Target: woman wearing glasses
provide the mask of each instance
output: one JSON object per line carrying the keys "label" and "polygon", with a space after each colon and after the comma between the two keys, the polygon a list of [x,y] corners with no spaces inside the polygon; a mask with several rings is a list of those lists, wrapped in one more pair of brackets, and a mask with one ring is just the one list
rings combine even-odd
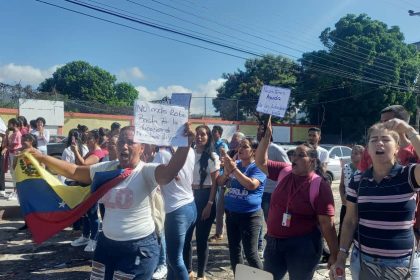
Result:
{"label": "woman wearing glasses", "polygon": [[297,147],[292,158],[292,164],[268,160],[267,151],[272,133],[271,121],[269,121],[265,134],[258,146],[255,159],[257,165],[270,179],[279,182],[272,194],[267,224],[267,243],[264,253],[264,270],[273,274],[275,280],[282,279],[287,271],[291,280],[297,279],[301,280],[311,279],[322,254],[321,233],[327,241],[331,254],[328,264],[334,263],[337,255],[338,247],[337,235],[334,225],[334,203],[332,191],[322,175],[316,149],[311,144],[304,144]]}

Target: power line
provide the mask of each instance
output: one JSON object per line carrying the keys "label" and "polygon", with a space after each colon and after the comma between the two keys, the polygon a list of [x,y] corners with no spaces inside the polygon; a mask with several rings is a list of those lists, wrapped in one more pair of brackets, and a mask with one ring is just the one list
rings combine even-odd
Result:
{"label": "power line", "polygon": [[[176,33],[176,34],[186,36],[193,39],[197,39],[211,44],[215,44],[219,46],[224,46],[235,50],[242,51],[246,53],[255,55],[256,56],[263,57],[263,55],[255,53],[242,49],[240,49],[216,42],[203,38],[194,36],[172,29],[161,27],[154,24],[148,23],[138,19],[129,17],[125,15],[116,13],[112,11],[102,9],[102,8],[89,5],[81,1],[65,0],[64,1],[68,2],[88,8],[100,12],[108,14],[128,20],[142,24],[144,24],[150,27],[157,28],[166,31]],[[346,77],[354,77],[346,72],[340,70],[332,69],[334,70],[328,69],[331,71],[335,71],[345,75],[349,75]],[[355,70],[359,69],[337,62],[336,63],[343,66]],[[372,81],[380,83],[382,81],[374,79],[365,77],[365,81],[366,80]],[[327,66],[312,62],[312,64],[319,65],[325,68],[329,66]],[[382,78],[382,76],[374,75],[380,79]],[[328,61],[327,59],[320,57],[322,60]],[[129,2],[136,3],[130,0],[126,0]],[[157,0],[152,0],[155,1]],[[359,80],[361,79],[356,79]]]}
{"label": "power line", "polygon": [[[332,74],[338,76],[347,78],[360,81],[364,81],[381,85],[384,85],[381,81],[370,79],[369,80],[365,79],[358,78],[346,72],[341,71],[341,72],[336,71],[336,72],[332,71],[324,66],[325,65],[320,65],[324,68],[318,68],[319,71],[326,73]],[[93,16],[83,13],[66,8],[43,1],[35,0],[39,2],[40,2],[61,8],[63,8],[66,10],[74,12],[105,21],[116,24],[136,30],[138,29],[125,25],[117,23],[97,17]],[[402,87],[391,85],[387,85],[390,87],[394,87],[392,88],[407,90],[407,87]],[[175,41],[180,41],[169,37],[158,35],[159,36],[164,38],[168,38]],[[156,35],[155,33],[145,32],[150,34]],[[206,49],[210,49],[202,46],[198,46]],[[220,53],[224,53],[223,52],[215,51]],[[144,32],[146,31],[142,30],[138,30],[141,31]],[[185,43],[187,42],[182,41],[181,42]],[[194,44],[186,43],[190,45]],[[210,50],[214,51],[216,50],[211,49]],[[227,54],[230,55],[232,54]]]}
{"label": "power line", "polygon": [[[336,53],[338,56],[355,61],[360,63],[361,62],[357,59],[353,58],[353,56],[359,58],[364,59],[366,58],[362,56],[357,53],[353,53],[354,49],[341,45],[340,44],[340,48],[339,53]],[[376,64],[375,67],[382,69],[383,69],[390,72],[388,76],[392,77],[391,73],[394,72],[394,65],[392,64],[386,64],[383,62],[389,63],[391,62],[376,56],[375,60]],[[330,37],[337,40],[350,45],[350,43],[346,41],[344,41],[331,35],[330,36]],[[365,48],[360,46],[356,46],[359,50],[358,52],[363,53],[360,49],[363,49],[370,52],[371,50]],[[385,74],[375,69],[372,69],[378,73]],[[234,22],[236,23],[237,22],[241,20],[236,18]],[[303,54],[304,51],[295,49],[297,50],[295,51],[302,52]],[[405,72],[401,69],[402,75]],[[282,29],[281,25],[280,27],[279,25],[278,29]],[[152,0],[151,1],[158,2],[160,1]],[[207,8],[205,8],[206,11],[210,10]],[[345,52],[347,51],[351,51],[351,53]],[[363,54],[368,55],[368,52]],[[255,25],[255,22],[253,22],[253,25]],[[303,34],[300,31],[299,34]],[[274,36],[271,33],[270,36]],[[351,46],[355,46],[352,43]],[[341,50],[342,47],[345,50]],[[246,28],[249,29],[248,25]],[[192,2],[187,0],[187,2]],[[261,31],[257,32],[261,33]],[[266,29],[266,27],[263,28]],[[179,10],[181,9],[176,9]]]}
{"label": "power line", "polygon": [[203,46],[184,41],[169,37],[151,32],[137,28],[127,25],[109,20],[88,14],[68,8],[40,0],[33,0],[35,1],[61,9],[65,10],[92,18],[109,23],[127,28],[144,33],[173,41],[188,45],[207,50],[221,54],[227,55],[232,57],[239,58],[245,60],[249,59],[248,58],[217,50]]}

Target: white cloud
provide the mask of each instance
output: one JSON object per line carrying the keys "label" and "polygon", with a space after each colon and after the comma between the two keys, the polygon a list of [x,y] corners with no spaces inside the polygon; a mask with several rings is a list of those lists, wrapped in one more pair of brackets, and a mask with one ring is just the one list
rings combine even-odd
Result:
{"label": "white cloud", "polygon": [[130,67],[132,68],[124,69],[120,70],[117,75],[118,79],[122,81],[131,82],[134,80],[144,80],[145,78],[145,76],[143,72],[137,67]]}
{"label": "white cloud", "polygon": [[19,82],[23,85],[29,85],[36,86],[47,78],[51,77],[55,70],[62,65],[56,65],[52,66],[47,69],[41,69],[28,65],[17,65],[13,63],[8,63],[10,64],[0,65],[0,82],[8,83],[12,84],[19,83]]}
{"label": "white cloud", "polygon": [[223,79],[217,79],[215,80],[211,80],[204,84],[198,85],[196,90],[193,90],[180,85],[172,85],[165,87],[160,87],[155,90],[151,90],[143,86],[137,86],[136,88],[139,93],[139,99],[145,101],[159,100],[166,96],[170,97],[172,93],[192,93],[192,98],[190,110],[190,114],[199,114],[204,113],[204,97],[207,96],[206,101],[206,112],[209,116],[215,114],[214,108],[212,104],[212,100],[217,94],[217,89],[226,81]]}

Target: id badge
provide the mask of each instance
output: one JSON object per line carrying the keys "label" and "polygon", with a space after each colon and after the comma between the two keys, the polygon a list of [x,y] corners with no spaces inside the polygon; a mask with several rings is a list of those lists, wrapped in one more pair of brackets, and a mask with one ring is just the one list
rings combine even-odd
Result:
{"label": "id badge", "polygon": [[283,213],[282,222],[282,226],[286,227],[290,227],[291,219],[291,214],[287,213]]}

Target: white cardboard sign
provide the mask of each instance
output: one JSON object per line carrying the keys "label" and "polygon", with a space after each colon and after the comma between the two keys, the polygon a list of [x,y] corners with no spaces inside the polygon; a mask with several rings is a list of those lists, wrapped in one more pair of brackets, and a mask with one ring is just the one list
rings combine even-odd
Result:
{"label": "white cardboard sign", "polygon": [[191,93],[172,93],[171,100],[171,105],[180,106],[181,106],[189,110],[191,101],[192,95]]}
{"label": "white cardboard sign", "polygon": [[188,120],[188,111],[182,107],[159,104],[136,100],[134,107],[134,116],[135,132],[134,141],[137,142],[162,146],[176,146],[183,147],[188,146],[188,139],[184,135],[184,125]]}
{"label": "white cardboard sign", "polygon": [[288,101],[290,96],[291,90],[286,88],[276,87],[264,85],[261,91],[256,111],[281,117],[284,117],[288,105]]}

